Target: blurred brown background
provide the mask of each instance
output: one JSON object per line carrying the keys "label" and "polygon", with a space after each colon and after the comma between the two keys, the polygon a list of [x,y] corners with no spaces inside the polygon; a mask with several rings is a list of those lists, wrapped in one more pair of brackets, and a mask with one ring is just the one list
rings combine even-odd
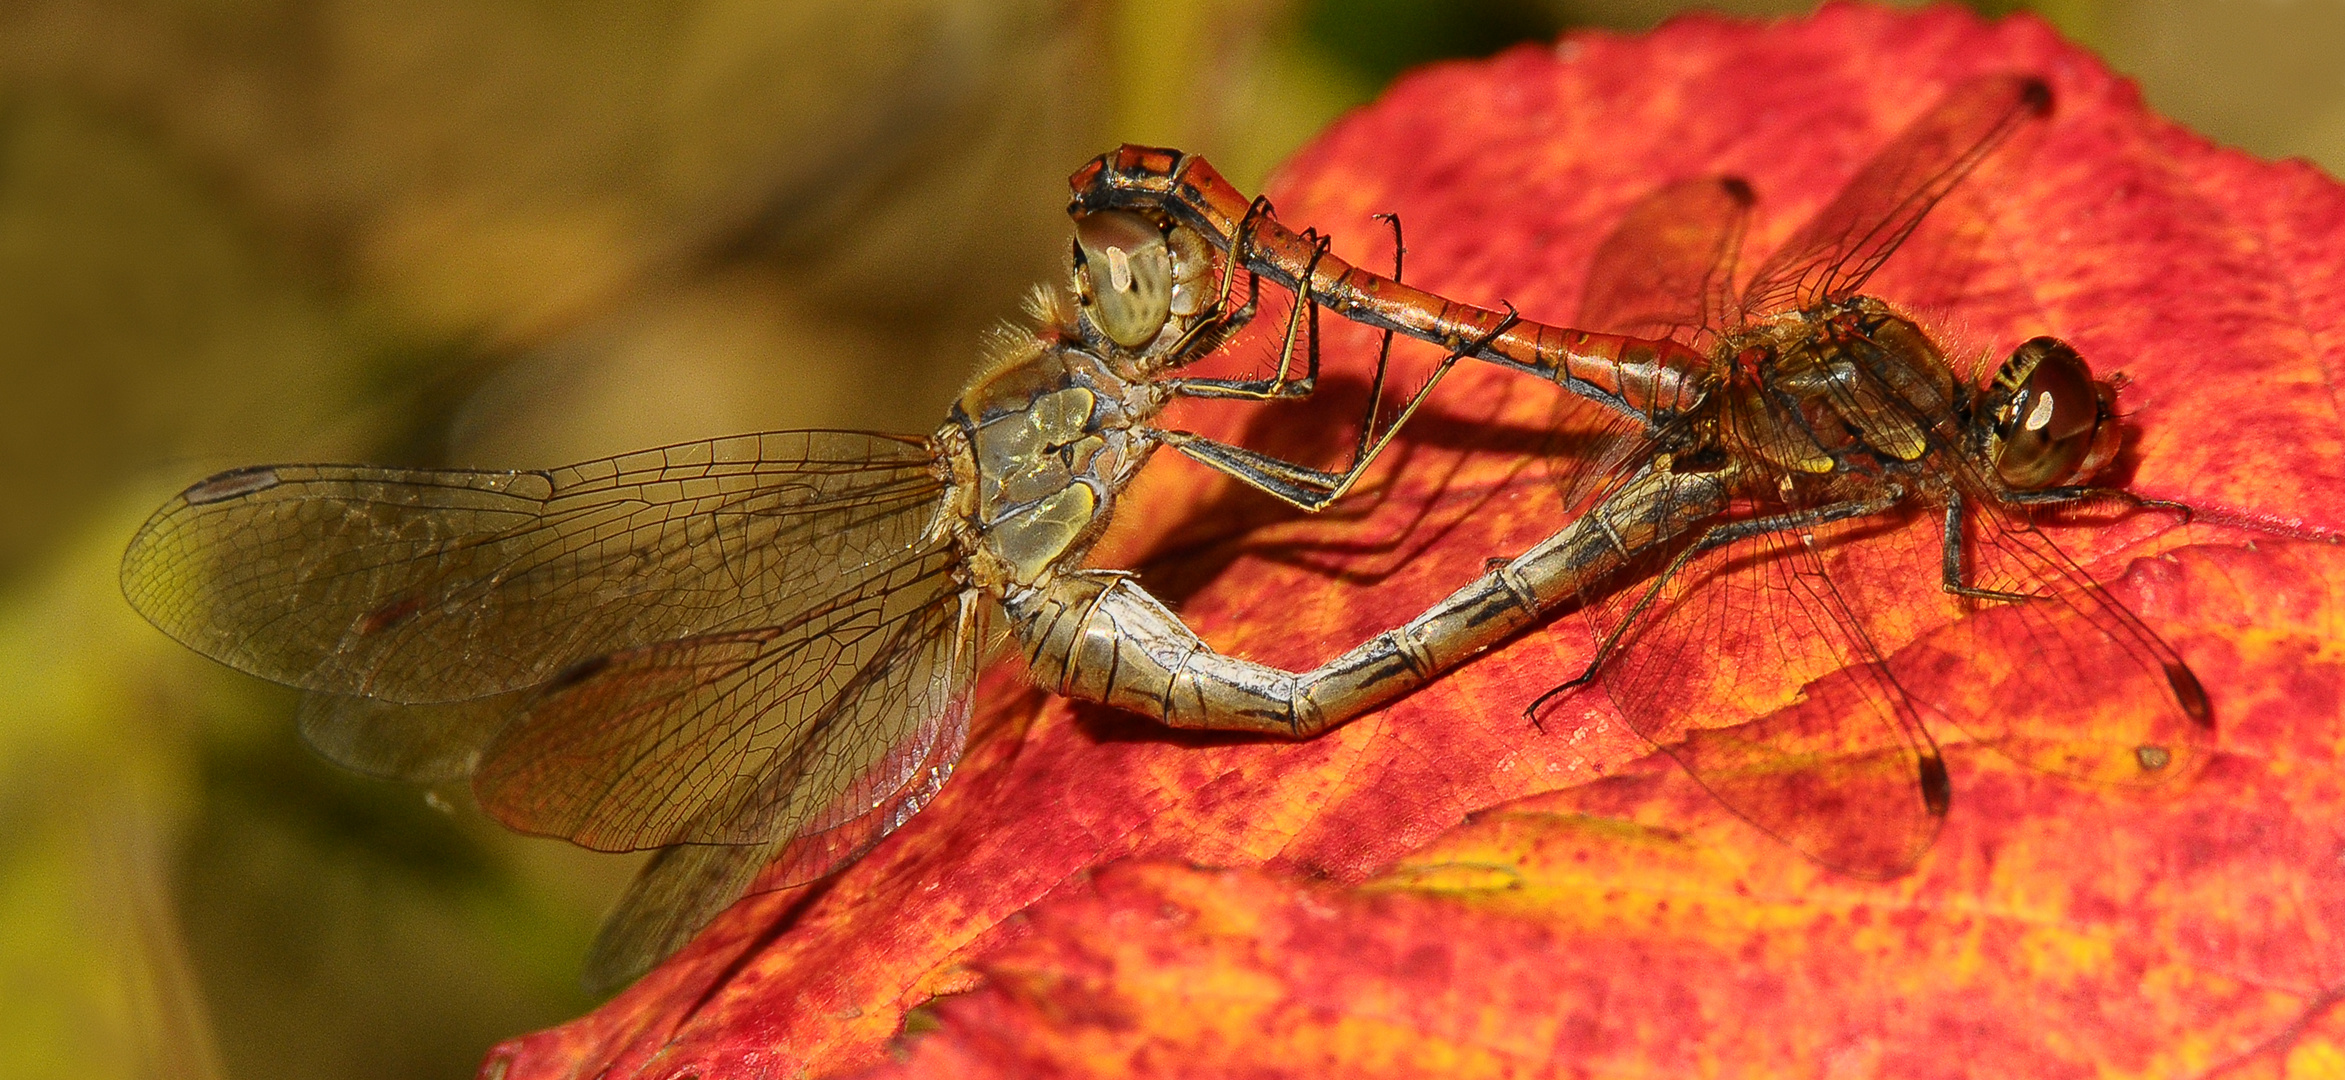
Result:
{"label": "blurred brown background", "polygon": [[[593,924],[633,864],[501,834],[454,792],[425,794],[342,774],[306,755],[290,728],[291,696],[216,668],[151,631],[118,598],[113,567],[137,522],[177,487],[234,464],[298,458],[526,467],[750,429],[832,425],[926,432],[968,369],[981,328],[1012,313],[1019,291],[1058,272],[1066,173],[1123,139],[1200,149],[1246,189],[1320,126],[1408,66],[1584,26],[1648,27],[1677,6],[1633,0],[693,0],[474,0],[21,0],[0,8],[0,622],[0,1074],[10,1077],[460,1077],[491,1042],[586,1010],[574,973]],[[2153,105],[2226,143],[2345,171],[2345,0],[2051,0],[2037,10],[2141,80]],[[1805,5],[1741,0],[1731,10],[1779,13]]]}

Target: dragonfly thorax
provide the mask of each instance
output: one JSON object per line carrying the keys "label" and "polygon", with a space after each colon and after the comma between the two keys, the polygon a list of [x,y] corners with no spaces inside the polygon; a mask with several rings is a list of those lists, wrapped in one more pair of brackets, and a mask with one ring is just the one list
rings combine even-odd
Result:
{"label": "dragonfly thorax", "polygon": [[1720,358],[1723,433],[1745,457],[1794,474],[1875,473],[1920,460],[1938,448],[1959,445],[1964,392],[1941,352],[1917,326],[1873,298],[1859,297],[1821,307],[1781,314],[1721,342],[1714,354]]}
{"label": "dragonfly thorax", "polygon": [[1141,467],[1153,445],[1138,428],[1164,405],[1161,385],[1128,381],[1110,362],[1068,340],[1072,335],[1029,334],[965,391],[934,440],[947,467],[951,527],[968,558],[968,574],[974,585],[997,590],[1043,583],[1057,567],[1074,565],[1093,543],[1110,515],[1115,495]]}

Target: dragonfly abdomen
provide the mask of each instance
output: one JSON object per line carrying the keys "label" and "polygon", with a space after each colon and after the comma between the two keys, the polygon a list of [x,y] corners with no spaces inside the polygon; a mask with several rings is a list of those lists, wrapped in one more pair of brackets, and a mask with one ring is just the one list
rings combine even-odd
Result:
{"label": "dragonfly abdomen", "polygon": [[1251,203],[1201,158],[1172,150],[1127,144],[1085,166],[1070,178],[1076,211],[1145,208],[1203,233],[1210,244],[1238,253],[1238,261],[1267,279],[1300,291],[1347,319],[1409,335],[1545,378],[1641,419],[1662,419],[1689,409],[1699,402],[1706,385],[1708,358],[1676,341],[1511,324],[1512,315],[1448,300],[1389,278],[1361,270],[1327,251],[1320,236],[1288,230],[1260,204]]}

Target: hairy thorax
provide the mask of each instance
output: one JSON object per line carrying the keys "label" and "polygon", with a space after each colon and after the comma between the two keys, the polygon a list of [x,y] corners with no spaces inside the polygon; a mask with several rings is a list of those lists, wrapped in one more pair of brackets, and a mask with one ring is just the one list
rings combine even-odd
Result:
{"label": "hairy thorax", "polygon": [[947,471],[949,528],[966,554],[970,584],[1004,593],[1047,585],[1055,573],[1076,566],[1112,516],[1115,495],[1141,466],[1154,446],[1139,425],[1161,408],[1161,387],[1124,378],[1099,358],[1070,343],[1032,335],[971,383],[934,437]]}
{"label": "hairy thorax", "polygon": [[1842,303],[1779,315],[1722,342],[1717,351],[1709,416],[1691,424],[1692,452],[1734,462],[1752,471],[1745,482],[1768,487],[1783,501],[1802,502],[1797,492],[1846,494],[1848,488],[1873,486],[1892,476],[1911,475],[1926,457],[1961,448],[1966,394],[1940,350],[1915,324],[1872,298],[1858,297]]}

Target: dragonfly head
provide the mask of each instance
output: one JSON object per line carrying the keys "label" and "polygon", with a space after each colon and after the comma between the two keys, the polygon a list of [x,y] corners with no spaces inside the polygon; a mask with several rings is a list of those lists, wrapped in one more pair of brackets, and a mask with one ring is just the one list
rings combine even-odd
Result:
{"label": "dragonfly head", "polygon": [[2080,484],[2106,465],[2119,450],[2120,430],[2113,418],[2111,385],[2094,380],[2087,364],[2071,346],[2051,337],[2038,337],[2021,344],[2003,364],[1989,389],[1979,417],[1986,426],[1987,457],[2001,480],[2015,489],[2029,490]]}
{"label": "dragonfly head", "polygon": [[1073,276],[1081,312],[1086,321],[1117,345],[1136,351],[1154,342],[1170,318],[1175,283],[1172,252],[1163,228],[1139,214],[1117,210],[1100,210],[1078,216],[1072,255]]}

